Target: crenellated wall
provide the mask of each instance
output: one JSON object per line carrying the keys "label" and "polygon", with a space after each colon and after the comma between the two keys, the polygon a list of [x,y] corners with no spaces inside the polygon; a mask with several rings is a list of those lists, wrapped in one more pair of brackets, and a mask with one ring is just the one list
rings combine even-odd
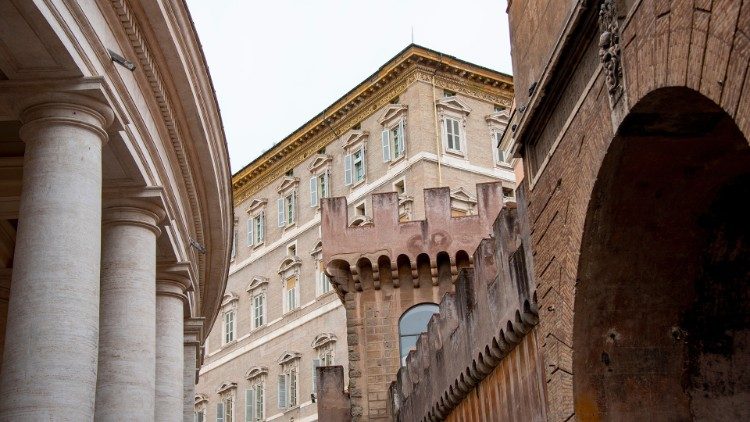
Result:
{"label": "crenellated wall", "polygon": [[[544,370],[533,330],[538,321],[529,242],[529,229],[524,207],[507,206],[502,209],[493,226],[492,237],[482,239],[473,255],[474,268],[461,269],[455,285],[455,293],[446,294],[440,304],[440,312],[432,317],[427,332],[420,336],[416,350],[410,352],[405,367],[401,368],[390,390],[391,407],[394,420],[405,421],[440,420],[450,418],[456,408],[461,409],[466,401],[472,401],[472,420],[506,414],[513,420],[544,420]],[[507,390],[503,398],[486,392]],[[519,190],[519,204],[524,204],[524,191]],[[524,345],[518,350],[514,349],[520,344]]]}
{"label": "crenellated wall", "polygon": [[345,304],[347,321],[347,342],[349,365],[349,388],[352,420],[390,419],[387,408],[389,387],[401,365],[400,358],[398,325],[401,315],[414,305],[425,303],[439,303],[445,294],[454,290],[453,284],[459,269],[471,266],[471,258],[468,252],[475,249],[478,241],[491,233],[493,222],[503,204],[502,184],[498,183],[477,184],[477,215],[451,218],[450,193],[448,188],[425,189],[426,220],[399,223],[398,218],[398,196],[394,193],[373,195],[373,224],[369,226],[350,227],[345,198],[328,199],[323,202],[322,227],[323,258],[337,292]]}

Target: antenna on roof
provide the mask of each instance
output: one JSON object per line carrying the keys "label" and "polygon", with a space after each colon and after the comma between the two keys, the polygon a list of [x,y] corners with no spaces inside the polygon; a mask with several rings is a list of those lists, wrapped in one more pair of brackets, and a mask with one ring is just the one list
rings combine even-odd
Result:
{"label": "antenna on roof", "polygon": [[411,43],[414,44],[414,28],[412,24],[411,29]]}

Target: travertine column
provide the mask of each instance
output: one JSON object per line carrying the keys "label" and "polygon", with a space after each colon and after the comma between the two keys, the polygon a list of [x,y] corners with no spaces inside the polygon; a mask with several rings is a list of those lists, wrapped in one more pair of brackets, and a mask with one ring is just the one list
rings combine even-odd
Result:
{"label": "travertine column", "polygon": [[203,318],[190,318],[185,321],[184,365],[183,396],[183,422],[194,422],[195,396],[195,385],[198,367],[200,348],[200,343],[202,336]]}
{"label": "travertine column", "polygon": [[185,291],[190,284],[189,279],[171,272],[160,272],[157,276],[156,353],[156,386],[155,393],[156,407],[154,417],[156,422],[178,422],[182,420],[183,404],[184,324],[184,308],[186,300]]}
{"label": "travertine column", "polygon": [[2,357],[4,345],[5,331],[7,320],[8,307],[10,290],[10,285],[12,273],[12,268],[2,268],[0,271],[0,369],[2,366]]}
{"label": "travertine column", "polygon": [[163,217],[163,210],[145,201],[123,199],[108,203],[104,213],[103,228],[101,290],[101,321],[98,377],[96,395],[96,421],[152,420],[154,413],[154,398],[156,291],[156,239],[159,232],[157,224]]}
{"label": "travertine column", "polygon": [[70,94],[51,94],[35,98],[21,114],[22,126],[19,137],[26,143],[23,177],[2,371],[0,378],[0,420],[93,420],[94,413],[99,317],[99,298],[102,168],[102,145],[108,139],[104,129],[112,122],[112,112],[108,107],[86,96]]}

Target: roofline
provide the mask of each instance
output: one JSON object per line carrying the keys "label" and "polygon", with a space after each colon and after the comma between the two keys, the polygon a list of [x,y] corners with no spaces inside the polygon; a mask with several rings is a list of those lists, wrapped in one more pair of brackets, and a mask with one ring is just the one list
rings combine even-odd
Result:
{"label": "roofline", "polygon": [[513,82],[512,75],[493,70],[417,44],[411,43],[382,65],[372,74],[324,109],[281,140],[266,150],[260,155],[232,175],[233,190],[236,190],[234,184],[246,176],[247,171],[257,164],[270,158],[283,145],[292,139],[300,136],[314,128],[312,124],[326,116],[329,111],[339,109],[344,106],[346,102],[350,100],[354,93],[360,92],[376,84],[378,80],[387,75],[412,57],[419,56],[436,61],[444,65],[456,68],[460,68],[470,71],[488,79],[493,79],[512,86]]}

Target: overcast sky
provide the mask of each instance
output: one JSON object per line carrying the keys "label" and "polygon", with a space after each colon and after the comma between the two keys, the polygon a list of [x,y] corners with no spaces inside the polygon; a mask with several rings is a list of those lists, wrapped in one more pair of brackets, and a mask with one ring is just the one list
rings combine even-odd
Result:
{"label": "overcast sky", "polygon": [[380,0],[376,1],[364,0],[187,0],[202,43],[218,98],[229,149],[232,171],[237,171],[320,112],[370,75],[410,43],[413,29],[415,43],[495,70],[511,74],[510,50],[505,0]]}

